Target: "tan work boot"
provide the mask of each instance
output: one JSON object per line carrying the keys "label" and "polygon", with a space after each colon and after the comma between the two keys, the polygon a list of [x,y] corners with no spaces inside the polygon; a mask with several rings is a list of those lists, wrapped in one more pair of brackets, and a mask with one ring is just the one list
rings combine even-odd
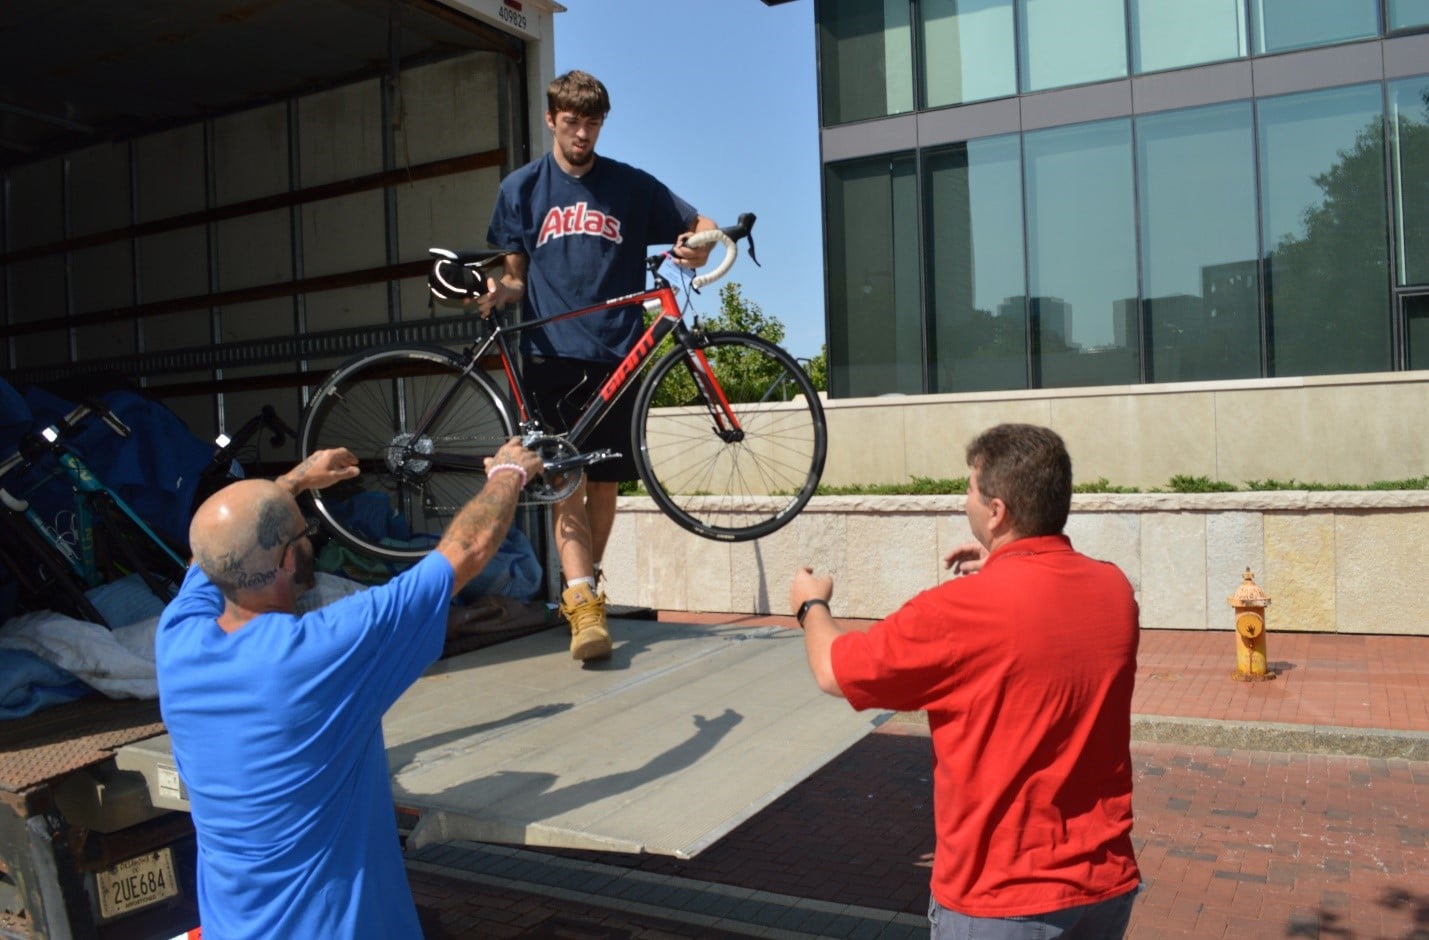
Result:
{"label": "tan work boot", "polygon": [[605,594],[597,595],[589,585],[581,584],[566,589],[562,594],[561,613],[569,623],[572,635],[571,652],[573,659],[584,661],[607,658],[611,655],[612,647],[605,611]]}

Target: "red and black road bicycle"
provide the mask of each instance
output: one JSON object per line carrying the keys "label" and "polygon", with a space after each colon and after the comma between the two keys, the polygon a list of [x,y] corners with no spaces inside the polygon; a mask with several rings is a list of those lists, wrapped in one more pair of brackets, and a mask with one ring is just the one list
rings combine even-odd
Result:
{"label": "red and black road bicycle", "polygon": [[[661,272],[666,253],[646,259],[653,285],[647,290],[553,316],[510,323],[507,311],[491,315],[486,330],[461,353],[439,346],[389,346],[363,352],[336,370],[314,391],[298,434],[302,454],[342,445],[358,455],[363,473],[356,479],[313,494],[317,510],[334,536],[356,550],[392,561],[412,560],[430,551],[452,517],[485,483],[484,461],[504,441],[517,434],[546,460],[546,472],[526,486],[527,501],[557,502],[576,490],[585,467],[615,454],[581,449],[590,431],[622,394],[637,393],[629,442],[644,489],[666,515],[688,531],[710,539],[738,542],[762,537],[784,526],[807,504],[820,479],[826,454],[827,430],[820,399],[800,364],[779,346],[749,333],[705,330],[695,316],[688,325],[675,289]],[[565,433],[554,433],[534,410],[523,384],[511,337],[541,324],[635,304],[643,305],[650,325],[606,383],[595,389]],[[435,297],[469,297],[501,263],[501,252],[459,253],[433,248],[436,259],[430,281]],[[749,238],[755,216],[746,213],[736,225],[691,236],[692,245],[720,242],[726,250],[713,270],[691,278],[685,297],[726,274],[738,256],[737,241]]]}

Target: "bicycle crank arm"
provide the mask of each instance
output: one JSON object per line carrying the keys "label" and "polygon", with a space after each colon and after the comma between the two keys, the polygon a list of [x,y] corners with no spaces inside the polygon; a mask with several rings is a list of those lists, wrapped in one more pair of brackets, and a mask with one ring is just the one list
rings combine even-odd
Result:
{"label": "bicycle crank arm", "polygon": [[608,449],[604,449],[582,454],[578,454],[549,461],[544,464],[544,470],[548,473],[562,473],[576,469],[586,467],[596,463],[619,458],[621,453]]}

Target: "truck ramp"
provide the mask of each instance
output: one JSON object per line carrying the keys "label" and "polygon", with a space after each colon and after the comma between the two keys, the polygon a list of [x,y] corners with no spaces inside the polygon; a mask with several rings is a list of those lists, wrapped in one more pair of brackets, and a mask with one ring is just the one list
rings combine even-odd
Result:
{"label": "truck ramp", "polygon": [[[606,662],[584,664],[571,660],[564,625],[438,661],[389,711],[383,724],[395,801],[405,820],[415,819],[407,848],[455,840],[693,857],[869,733],[888,713],[856,713],[843,701],[820,693],[808,672],[800,631],[769,625],[700,625],[612,618],[615,651]],[[155,807],[189,809],[166,734],[119,748],[118,767],[143,773]]]}
{"label": "truck ramp", "polygon": [[668,622],[611,619],[615,648],[609,661],[585,665],[571,660],[564,629],[549,630],[437,663],[389,712],[384,724],[396,803],[419,818],[406,844],[414,850],[428,843],[459,840],[693,857],[863,737],[888,714],[856,713],[844,702],[821,693],[808,673],[801,632],[776,626],[686,625]]}

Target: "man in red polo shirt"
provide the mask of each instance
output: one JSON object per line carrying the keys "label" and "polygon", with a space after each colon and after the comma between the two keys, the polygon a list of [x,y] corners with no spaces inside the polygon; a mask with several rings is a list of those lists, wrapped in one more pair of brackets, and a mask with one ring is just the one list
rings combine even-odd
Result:
{"label": "man in red polo shirt", "polygon": [[984,432],[966,448],[970,476],[966,512],[975,541],[955,548],[944,561],[964,575],[916,595],[894,614],[863,631],[843,626],[829,613],[832,579],[800,568],[790,587],[790,603],[804,629],[809,665],[820,688],[856,707],[928,712],[934,756],[935,853],[929,915],[933,938],[1118,938],[1124,935],[1140,877],[1132,845],[1130,714],[1139,628],[1134,590],[1118,567],[1077,554],[1062,531],[1071,506],[1071,460],[1059,435],[1045,428],[1007,423]]}

